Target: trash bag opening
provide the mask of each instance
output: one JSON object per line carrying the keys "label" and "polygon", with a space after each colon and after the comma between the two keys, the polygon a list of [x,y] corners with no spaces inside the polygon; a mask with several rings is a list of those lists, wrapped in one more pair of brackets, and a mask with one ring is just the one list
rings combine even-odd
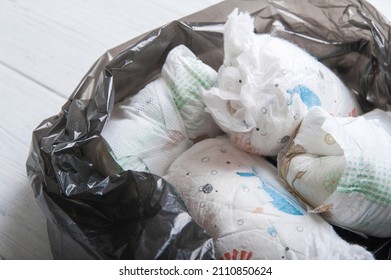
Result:
{"label": "trash bag opening", "polygon": [[[271,33],[289,40],[304,48],[337,73],[340,77],[357,96],[364,110],[375,108],[390,109],[388,36],[390,25],[368,3],[352,0],[345,3],[333,1],[318,6],[310,1],[305,1],[298,6],[288,2],[269,3],[265,1],[227,1],[193,17],[199,19],[196,23],[190,18],[175,22],[159,29],[136,42],[127,43],[103,55],[82,80],[58,116],[44,121],[34,132],[32,149],[27,164],[28,174],[39,204],[51,223],[56,224],[61,236],[68,236],[71,241],[83,247],[87,254],[95,258],[183,258],[190,257],[213,258],[210,238],[190,220],[182,226],[181,243],[170,242],[168,246],[164,239],[150,246],[144,244],[157,236],[151,234],[163,220],[168,225],[177,216],[186,217],[186,209],[182,208],[180,201],[171,187],[164,188],[161,203],[157,209],[164,209],[174,200],[176,215],[153,210],[148,218],[135,219],[140,212],[133,212],[145,201],[139,197],[136,172],[123,172],[116,166],[107,172],[102,172],[102,166],[107,166],[103,160],[101,166],[93,163],[103,154],[110,155],[108,151],[98,148],[102,145],[99,136],[114,104],[135,93],[157,77],[169,51],[180,44],[186,45],[203,61],[217,71],[223,60],[223,42],[221,33],[208,30],[208,26],[215,27],[216,22],[224,22],[227,14],[236,6],[249,11],[255,18],[257,33]],[[152,189],[158,188],[160,178],[149,174],[144,177]],[[193,236],[195,241],[189,248],[184,244],[187,236]],[[172,229],[166,227],[163,235],[172,241]],[[67,257],[67,251],[57,247],[58,256]],[[102,156],[110,162],[113,158]],[[53,242],[53,248],[60,244]],[[154,196],[152,191],[146,195]]]}

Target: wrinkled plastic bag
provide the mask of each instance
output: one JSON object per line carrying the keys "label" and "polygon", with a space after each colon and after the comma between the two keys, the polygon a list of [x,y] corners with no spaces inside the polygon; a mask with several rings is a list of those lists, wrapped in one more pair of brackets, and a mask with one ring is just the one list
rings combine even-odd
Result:
{"label": "wrinkled plastic bag", "polygon": [[[174,189],[158,176],[130,171],[122,172],[102,143],[100,133],[114,104],[137,92],[159,75],[167,53],[177,45],[184,44],[216,71],[223,64],[223,43],[221,27],[235,7],[248,12],[255,17],[255,28],[258,33],[266,32],[287,39],[302,47],[335,72],[356,95],[364,112],[374,108],[390,110],[390,60],[389,43],[390,23],[366,2],[356,0],[302,1],[259,1],[226,1],[127,42],[108,51],[96,61],[57,115],[44,120],[33,132],[31,149],[27,162],[27,173],[37,200],[48,220],[48,228],[51,247],[55,258],[103,258],[107,259],[124,258],[214,258],[211,239],[189,217]],[[363,244],[380,259],[390,258],[390,239],[363,238],[347,231],[337,228],[340,235],[347,240]]]}

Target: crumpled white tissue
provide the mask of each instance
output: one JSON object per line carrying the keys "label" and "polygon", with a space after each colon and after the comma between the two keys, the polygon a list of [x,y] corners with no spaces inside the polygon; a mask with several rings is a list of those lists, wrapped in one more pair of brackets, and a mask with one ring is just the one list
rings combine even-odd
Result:
{"label": "crumpled white tissue", "polygon": [[228,134],[232,142],[238,147],[248,152],[262,155],[275,156],[286,144],[310,108],[314,106],[320,106],[328,112],[338,116],[359,115],[361,111],[355,97],[333,72],[301,48],[285,40],[265,34],[255,34],[253,20],[247,13],[238,13],[236,9],[228,18],[224,28],[224,63],[218,71],[218,85],[204,92],[203,100],[207,107],[206,111],[210,113],[222,130]]}

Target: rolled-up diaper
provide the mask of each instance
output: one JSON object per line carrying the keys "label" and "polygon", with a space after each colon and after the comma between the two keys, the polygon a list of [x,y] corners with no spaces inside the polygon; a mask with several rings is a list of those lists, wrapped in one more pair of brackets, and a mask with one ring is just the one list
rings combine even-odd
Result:
{"label": "rolled-up diaper", "polygon": [[188,138],[180,115],[173,101],[170,90],[161,77],[149,84],[137,94],[125,99],[120,103],[115,105],[110,118],[104,127],[101,134],[106,141],[108,145],[113,157],[124,170],[146,171],[157,175],[162,176],[167,172],[168,168],[175,158],[191,146],[192,142]]}
{"label": "rolled-up diaper", "polygon": [[265,34],[255,34],[253,21],[249,15],[244,13],[238,14],[235,10],[229,17],[224,30],[224,48],[225,54],[224,63],[218,71],[218,85],[205,92],[203,99],[207,108],[221,129],[229,135],[232,142],[238,147],[248,152],[262,155],[275,156],[286,145],[303,118],[311,107],[320,106],[333,115],[340,116],[356,115],[362,113],[354,96],[333,72],[302,49],[288,41]]}
{"label": "rolled-up diaper", "polygon": [[332,223],[342,227],[377,237],[391,237],[391,113],[382,111],[377,109],[371,112],[356,118],[331,116],[319,107],[313,107],[308,113],[304,119],[294,139],[278,156],[278,167],[280,177],[308,204],[312,207],[314,212],[323,213],[326,219]]}
{"label": "rolled-up diaper", "polygon": [[318,214],[308,214],[303,206],[279,182],[276,168],[263,158],[248,154],[234,147],[228,138],[220,138],[201,141],[177,158],[169,169],[167,179],[178,191],[193,218],[213,237],[215,243],[216,257],[222,259],[371,259],[372,255],[362,247],[349,244],[338,236],[330,225]]}
{"label": "rolled-up diaper", "polygon": [[183,120],[189,138],[196,141],[203,138],[214,137],[222,133],[209,113],[205,112],[205,105],[201,99],[203,90],[208,89],[216,84],[217,80],[217,72],[209,66],[198,59],[192,51],[183,45],[179,45],[170,51],[162,68],[162,77],[170,88],[173,98]]}

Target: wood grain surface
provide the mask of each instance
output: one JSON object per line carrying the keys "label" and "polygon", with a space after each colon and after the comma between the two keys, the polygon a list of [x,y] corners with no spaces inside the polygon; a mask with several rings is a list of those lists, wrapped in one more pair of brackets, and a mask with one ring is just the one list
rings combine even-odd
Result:
{"label": "wood grain surface", "polygon": [[219,2],[219,0],[134,0],[130,1],[110,0],[74,0],[60,1],[38,0],[33,1],[25,0],[14,1],[8,0],[0,0],[0,133],[0,259],[52,259],[48,240],[45,217],[36,202],[30,185],[27,178],[25,164],[30,147],[32,130],[43,120],[58,113],[81,79],[91,66],[105,51],[139,35]]}

